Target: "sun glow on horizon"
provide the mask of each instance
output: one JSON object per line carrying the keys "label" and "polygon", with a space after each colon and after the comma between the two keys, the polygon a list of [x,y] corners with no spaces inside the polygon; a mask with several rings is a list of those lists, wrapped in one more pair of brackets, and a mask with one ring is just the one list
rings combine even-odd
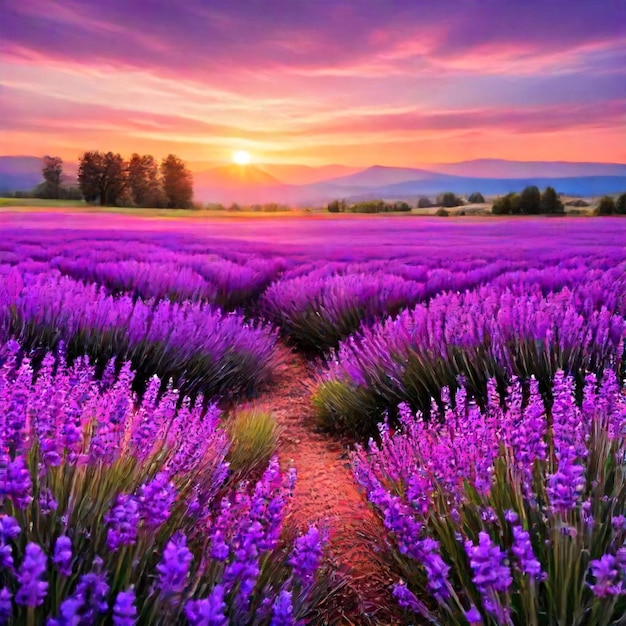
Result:
{"label": "sun glow on horizon", "polygon": [[238,165],[246,165],[251,162],[251,158],[249,152],[242,150],[233,152],[232,157],[233,162]]}

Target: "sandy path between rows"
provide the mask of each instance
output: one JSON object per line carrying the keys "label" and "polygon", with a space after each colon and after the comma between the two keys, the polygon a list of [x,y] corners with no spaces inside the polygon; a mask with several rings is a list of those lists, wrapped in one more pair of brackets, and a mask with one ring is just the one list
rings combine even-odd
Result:
{"label": "sandy path between rows", "polygon": [[349,460],[349,442],[342,442],[325,433],[316,432],[311,397],[313,382],[312,368],[301,355],[288,351],[285,356],[285,361],[274,382],[259,398],[252,402],[252,406],[271,411],[282,429],[279,452],[281,463],[285,468],[291,465],[296,467],[298,475],[294,497],[291,503],[289,516],[298,528],[306,528],[310,522],[328,522],[331,528],[330,543],[330,558],[336,567],[350,572],[349,584],[335,601],[339,604],[335,624],[391,624],[397,621],[383,608],[394,604],[388,590],[392,581],[389,573],[373,551],[375,543],[371,538],[383,537],[380,523],[368,507],[352,477]]}

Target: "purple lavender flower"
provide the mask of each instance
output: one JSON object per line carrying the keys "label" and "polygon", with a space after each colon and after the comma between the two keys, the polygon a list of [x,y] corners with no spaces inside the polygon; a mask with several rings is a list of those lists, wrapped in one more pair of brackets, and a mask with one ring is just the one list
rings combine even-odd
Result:
{"label": "purple lavender flower", "polygon": [[167,596],[177,595],[183,592],[187,583],[190,567],[193,559],[193,555],[187,547],[186,536],[181,532],[177,532],[170,540],[167,544],[164,550],[161,562],[156,566],[159,573],[158,586],[162,595]]}
{"label": "purple lavender flower", "polygon": [[294,574],[301,583],[306,586],[311,584],[323,556],[323,550],[326,539],[326,534],[321,532],[314,526],[310,526],[307,532],[296,539],[293,552],[288,561],[292,567]]}
{"label": "purple lavender flower", "polygon": [[11,546],[0,542],[0,568],[6,569],[7,571],[14,572],[14,563]]}
{"label": "purple lavender flower", "polygon": [[548,476],[547,491],[551,507],[555,512],[564,513],[576,507],[586,483],[584,466],[573,463],[568,458],[564,458],[559,463],[557,472]]}
{"label": "purple lavender flower", "polygon": [[23,457],[18,455],[14,460],[10,460],[6,455],[0,455],[0,499],[4,496],[10,498],[18,509],[24,509],[32,502],[32,482],[29,470]]}
{"label": "purple lavender flower", "polygon": [[405,609],[429,619],[431,615],[428,609],[408,588],[404,583],[394,585],[393,590],[393,596],[401,607]]}
{"label": "purple lavender flower", "polygon": [[76,624],[84,623],[80,611],[83,605],[83,597],[75,594],[66,598],[60,605],[59,610],[59,616],[56,618],[47,620],[47,626],[72,626]]}
{"label": "purple lavender flower", "polygon": [[508,623],[509,615],[509,607],[501,603],[497,593],[507,592],[512,582],[511,572],[506,562],[506,555],[499,547],[493,543],[489,535],[485,532],[479,532],[479,545],[475,545],[470,541],[466,541],[465,548],[470,560],[470,565],[474,573],[473,580],[483,599],[483,603],[487,611],[503,623]]}
{"label": "purple lavender flower", "polygon": [[477,624],[482,624],[483,622],[482,617],[476,606],[472,605],[469,610],[465,613],[465,617],[468,622],[472,625]]}
{"label": "purple lavender flower", "polygon": [[544,579],[545,575],[542,571],[541,565],[534,555],[529,533],[518,524],[514,524],[512,528],[513,536],[513,543],[511,547],[512,552],[518,560],[521,571],[526,574],[538,580]]}
{"label": "purple lavender flower", "polygon": [[108,527],[107,534],[107,547],[114,552],[118,550],[120,546],[132,545],[136,542],[139,519],[138,504],[136,500],[133,496],[126,494],[119,494],[116,499],[116,503],[108,514],[103,517]]}
{"label": "purple lavender flower", "polygon": [[9,540],[15,539],[21,532],[21,528],[19,524],[16,519],[8,515],[2,515],[0,518],[0,542],[5,542]]}
{"label": "purple lavender flower", "polygon": [[65,535],[61,535],[56,539],[53,557],[53,562],[57,566],[60,573],[65,576],[70,576],[72,572],[72,544],[70,538]]}
{"label": "purple lavender flower", "polygon": [[185,614],[189,622],[190,626],[227,626],[229,622],[225,614],[227,608],[224,599],[224,590],[223,586],[218,584],[213,589],[209,595],[204,599],[188,601],[185,606]]}
{"label": "purple lavender flower", "polygon": [[618,561],[615,556],[609,554],[605,554],[598,560],[591,560],[589,567],[590,571],[595,580],[594,584],[589,585],[596,597],[603,598],[610,596],[617,596],[623,594],[626,590],[624,583],[620,578],[620,570]]}
{"label": "purple lavender flower", "polygon": [[97,615],[106,613],[108,609],[108,603],[107,599],[109,591],[109,586],[106,581],[106,574],[99,572],[102,566],[102,562],[99,558],[94,560],[94,571],[88,573],[81,576],[75,592],[75,597],[81,600],[80,613],[86,623],[93,623],[97,620]]}
{"label": "purple lavender flower", "polygon": [[147,528],[156,529],[168,519],[171,513],[171,508],[176,499],[177,493],[174,484],[170,481],[165,473],[161,472],[155,476],[153,480],[146,484],[139,487],[137,494],[137,500],[139,504],[139,513]]}
{"label": "purple lavender flower", "polygon": [[24,559],[18,573],[18,579],[20,586],[15,598],[16,603],[23,606],[34,607],[41,605],[43,602],[47,593],[48,583],[42,580],[47,569],[46,556],[41,547],[34,543],[28,543],[26,547]]}
{"label": "purple lavender flower", "polygon": [[55,499],[50,489],[46,488],[43,488],[40,493],[39,500],[40,510],[43,515],[49,515],[56,511],[58,507],[58,503]]}
{"label": "purple lavender flower", "polygon": [[7,587],[3,587],[0,591],[0,624],[4,624],[9,621],[12,615],[13,609],[11,599],[12,601],[12,595]]}
{"label": "purple lavender flower", "polygon": [[295,622],[293,614],[293,610],[292,595],[290,591],[286,590],[281,590],[277,596],[272,606],[272,613],[270,622],[270,626],[295,626]]}
{"label": "purple lavender flower", "polygon": [[114,626],[135,626],[137,615],[137,610],[135,604],[135,592],[132,586],[126,591],[120,591],[116,598],[113,609],[113,622]]}

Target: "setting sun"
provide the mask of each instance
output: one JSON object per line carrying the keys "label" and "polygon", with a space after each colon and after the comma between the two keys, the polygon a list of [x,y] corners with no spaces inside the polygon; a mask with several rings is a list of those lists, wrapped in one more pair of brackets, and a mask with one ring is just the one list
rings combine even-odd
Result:
{"label": "setting sun", "polygon": [[233,162],[239,165],[244,165],[249,164],[251,160],[250,155],[247,151],[240,150],[233,153],[232,158]]}

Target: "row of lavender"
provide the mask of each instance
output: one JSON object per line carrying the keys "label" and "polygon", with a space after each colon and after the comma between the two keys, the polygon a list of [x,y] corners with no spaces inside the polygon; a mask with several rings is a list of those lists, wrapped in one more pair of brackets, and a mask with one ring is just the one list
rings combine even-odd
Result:
{"label": "row of lavender", "polygon": [[604,272],[582,271],[562,274],[556,267],[544,271],[550,282],[561,280],[565,287],[545,294],[540,273],[494,281],[489,285],[460,294],[446,293],[435,297],[427,303],[366,328],[341,343],[321,380],[314,399],[321,423],[329,428],[372,435],[383,412],[388,411],[392,418],[399,403],[406,402],[414,409],[429,414],[431,398],[439,398],[442,387],[456,388],[460,384],[484,405],[487,381],[494,377],[502,389],[513,376],[536,377],[543,392],[548,394],[554,373],[561,369],[576,376],[580,384],[586,372],[601,372],[609,367],[620,373],[624,364],[624,340],[626,336],[626,264],[622,263]]}
{"label": "row of lavender", "polygon": [[127,295],[115,297],[93,283],[83,283],[55,274],[24,274],[14,268],[4,275],[0,290],[0,340],[16,337],[25,349],[56,349],[62,341],[70,360],[77,356],[87,355],[101,368],[113,358],[120,362],[131,361],[143,386],[154,373],[167,382],[171,380],[187,394],[203,393],[207,397],[221,396],[232,397],[250,392],[270,378],[278,358],[276,333],[266,325],[250,322],[239,314],[222,312],[204,303],[136,300]]}
{"label": "row of lavender", "polygon": [[612,369],[605,371],[600,385],[595,374],[586,375],[582,398],[578,400],[574,381],[560,370],[554,377],[551,403],[548,411],[535,378],[524,384],[518,378],[499,396],[494,379],[489,382],[488,400],[482,410],[459,389],[453,407],[444,393],[445,409],[442,421],[426,421],[421,413],[413,414],[405,404],[401,406],[399,426],[393,433],[386,423],[380,426],[379,442],[356,450],[353,456],[354,474],[388,532],[387,549],[399,580],[392,589],[398,603],[407,611],[406,621],[447,625],[548,626],[555,624],[576,624],[582,626],[617,626],[624,623],[626,606],[626,395]]}
{"label": "row of lavender", "polygon": [[201,402],[179,404],[176,391],[159,395],[160,381],[152,378],[141,404],[131,390],[130,365],[125,366],[116,380],[96,381],[93,369],[81,358],[69,368],[48,353],[35,377],[28,358],[20,361],[19,345],[10,343],[1,347],[0,390],[0,624],[109,624],[130,626],[136,623],[210,625],[243,624],[291,625],[301,622],[328,593],[328,579],[319,575],[326,533],[313,527],[291,542],[284,540],[285,507],[294,486],[295,471],[282,475],[274,458],[258,482],[233,484],[226,459],[230,441],[219,425],[219,411],[213,404],[204,412]]}

